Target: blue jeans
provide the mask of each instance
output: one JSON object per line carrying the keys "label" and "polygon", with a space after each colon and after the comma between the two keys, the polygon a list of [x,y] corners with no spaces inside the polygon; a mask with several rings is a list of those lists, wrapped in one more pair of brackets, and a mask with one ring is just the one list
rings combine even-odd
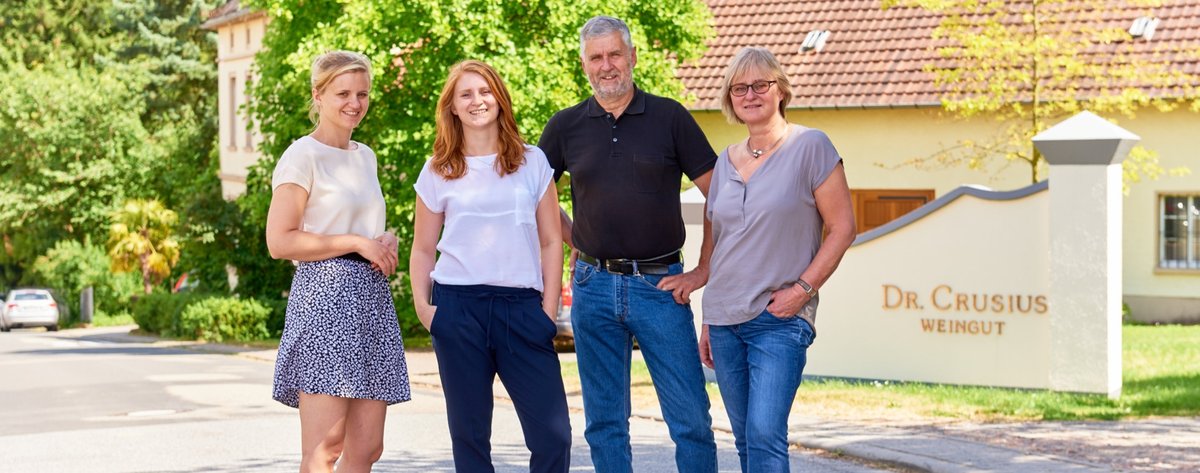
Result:
{"label": "blue jeans", "polygon": [[[655,288],[664,275],[627,275],[610,273],[578,260],[573,277],[573,293],[572,322],[586,418],[585,437],[588,442],[595,471],[602,473],[632,473],[632,459],[629,430],[630,402],[630,368],[633,339],[637,340],[651,376],[670,435],[676,446],[675,458],[678,471],[692,473],[716,473],[716,452],[703,373],[697,354],[698,348],[692,311],[689,306],[676,304],[670,292]],[[682,273],[682,263],[670,266],[670,274]]]}
{"label": "blue jeans", "polygon": [[812,327],[801,317],[780,319],[764,311],[755,318],[740,324],[725,326],[709,325],[709,331],[712,353],[717,381],[733,431],[742,471],[758,473],[789,472],[788,416],[801,380],[807,351],[815,336]]}

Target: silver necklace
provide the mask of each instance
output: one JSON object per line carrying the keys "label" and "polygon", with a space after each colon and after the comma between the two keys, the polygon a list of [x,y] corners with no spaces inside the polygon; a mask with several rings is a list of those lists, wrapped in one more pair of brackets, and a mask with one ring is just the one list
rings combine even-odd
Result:
{"label": "silver necklace", "polygon": [[778,139],[767,148],[761,149],[756,149],[750,146],[750,141],[748,137],[746,147],[750,152],[752,159],[756,159],[760,157],[768,151],[772,150],[776,146],[778,145],[787,134],[786,130]]}

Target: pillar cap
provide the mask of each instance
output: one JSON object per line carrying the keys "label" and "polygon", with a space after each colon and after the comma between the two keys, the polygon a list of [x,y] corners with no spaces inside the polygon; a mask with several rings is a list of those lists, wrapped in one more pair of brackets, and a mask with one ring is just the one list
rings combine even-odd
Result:
{"label": "pillar cap", "polygon": [[1139,136],[1089,111],[1083,111],[1036,135],[1033,139],[1034,144],[1050,165],[1108,165],[1121,163],[1135,144],[1141,140]]}

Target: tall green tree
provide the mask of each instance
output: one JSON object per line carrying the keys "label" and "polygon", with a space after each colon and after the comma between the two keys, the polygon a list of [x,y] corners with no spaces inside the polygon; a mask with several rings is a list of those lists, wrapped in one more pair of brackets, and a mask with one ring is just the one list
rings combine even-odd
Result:
{"label": "tall green tree", "polygon": [[[1044,178],[1045,160],[1031,142],[1033,135],[1084,109],[1112,117],[1132,118],[1143,110],[1170,111],[1185,105],[1200,112],[1200,75],[1174,67],[1176,59],[1200,57],[1200,44],[1156,43],[1130,37],[1122,13],[1136,8],[1150,16],[1160,0],[1023,0],[1019,1],[883,0],[884,7],[915,7],[937,13],[943,18],[933,34],[939,59],[926,66],[941,90],[943,110],[952,117],[993,119],[998,133],[980,140],[964,140],[931,156],[909,160],[908,165],[964,165],[973,169],[994,170],[1012,163],[1027,165],[1032,183]],[[1124,163],[1125,184],[1164,174],[1156,152],[1138,146]],[[1185,167],[1168,171],[1176,175],[1189,172]]]}
{"label": "tall green tree", "polygon": [[112,14],[117,2],[77,0],[26,0],[0,2],[0,60],[2,64],[23,64],[29,67],[55,62],[71,65],[93,63],[96,58],[109,55],[116,39]]}
{"label": "tall green tree", "polygon": [[321,52],[332,49],[357,50],[371,58],[376,70],[370,112],[353,137],[371,146],[378,156],[381,185],[389,205],[388,226],[395,230],[401,242],[401,262],[407,262],[414,197],[412,186],[422,165],[431,153],[434,134],[435,103],[451,65],[466,58],[480,59],[496,67],[511,90],[519,129],[527,140],[535,143],[546,121],[555,112],[590,95],[590,89],[580,66],[578,30],[589,17],[606,13],[623,19],[629,24],[639,53],[635,77],[639,87],[657,94],[685,99],[683,85],[674,75],[678,63],[700,57],[706,39],[712,35],[711,14],[700,0],[665,0],[650,2],[631,0],[251,0],[249,5],[266,11],[271,18],[263,49],[256,58],[259,81],[253,89],[252,111],[265,137],[262,148],[266,157],[251,174],[246,195],[239,201],[249,221],[261,228],[270,196],[269,177],[275,161],[291,142],[313,129],[307,117],[311,60]]}
{"label": "tall green tree", "polygon": [[82,240],[89,235],[97,242],[106,238],[108,215],[116,202],[146,195],[146,186],[162,155],[161,149],[151,140],[138,115],[144,104],[140,79],[86,65],[71,67],[58,62],[28,69],[18,64],[0,72],[0,97],[4,97],[4,106],[0,108],[0,176],[7,185],[0,186],[0,231],[10,243],[4,256],[11,261],[29,263],[61,239]]}
{"label": "tall green tree", "polygon": [[112,19],[120,41],[115,44],[111,54],[98,60],[105,66],[143,79],[145,83],[141,90],[145,106],[140,115],[143,125],[150,133],[149,139],[161,146],[165,158],[149,184],[157,198],[170,208],[184,208],[195,195],[219,186],[216,163],[217,109],[216,40],[215,33],[200,28],[209,10],[224,0],[124,0],[113,3]]}
{"label": "tall green tree", "polygon": [[176,213],[155,200],[130,200],[112,214],[113,222],[109,231],[108,246],[113,272],[140,271],[145,294],[150,294],[154,286],[171,273],[171,268],[179,260],[179,244],[173,235],[178,218]]}
{"label": "tall green tree", "polygon": [[[158,198],[173,208],[197,208],[186,204],[217,185],[214,145],[216,129],[215,35],[199,27],[207,11],[221,0],[30,0],[19,2],[0,2],[0,121],[0,179],[8,184],[0,192],[0,233],[6,246],[0,256],[0,278],[14,283],[35,259],[63,239],[100,241],[107,237],[107,214],[128,198]],[[183,214],[185,233],[199,236],[184,243],[198,242],[212,224],[198,214]]]}

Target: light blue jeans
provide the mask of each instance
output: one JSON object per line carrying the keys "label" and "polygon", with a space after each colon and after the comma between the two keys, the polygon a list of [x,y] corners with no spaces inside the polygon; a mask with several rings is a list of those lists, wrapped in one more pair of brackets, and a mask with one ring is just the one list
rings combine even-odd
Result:
{"label": "light blue jeans", "polygon": [[780,319],[764,311],[755,318],[740,324],[725,326],[710,325],[709,330],[712,353],[717,381],[734,434],[742,472],[772,473],[789,471],[788,419],[806,362],[806,352],[816,335],[808,322],[799,317]]}
{"label": "light blue jeans", "polygon": [[[704,377],[698,356],[697,339],[690,306],[675,303],[671,293],[656,288],[663,275],[628,275],[609,273],[579,260],[576,264],[573,280],[572,322],[586,418],[585,437],[589,445],[595,471],[602,473],[632,473],[632,459],[629,430],[630,402],[630,368],[633,339],[636,338],[652,379],[670,435],[676,446],[675,458],[678,471],[692,473],[716,473],[716,453]],[[682,273],[682,263],[670,266],[670,274]]]}

